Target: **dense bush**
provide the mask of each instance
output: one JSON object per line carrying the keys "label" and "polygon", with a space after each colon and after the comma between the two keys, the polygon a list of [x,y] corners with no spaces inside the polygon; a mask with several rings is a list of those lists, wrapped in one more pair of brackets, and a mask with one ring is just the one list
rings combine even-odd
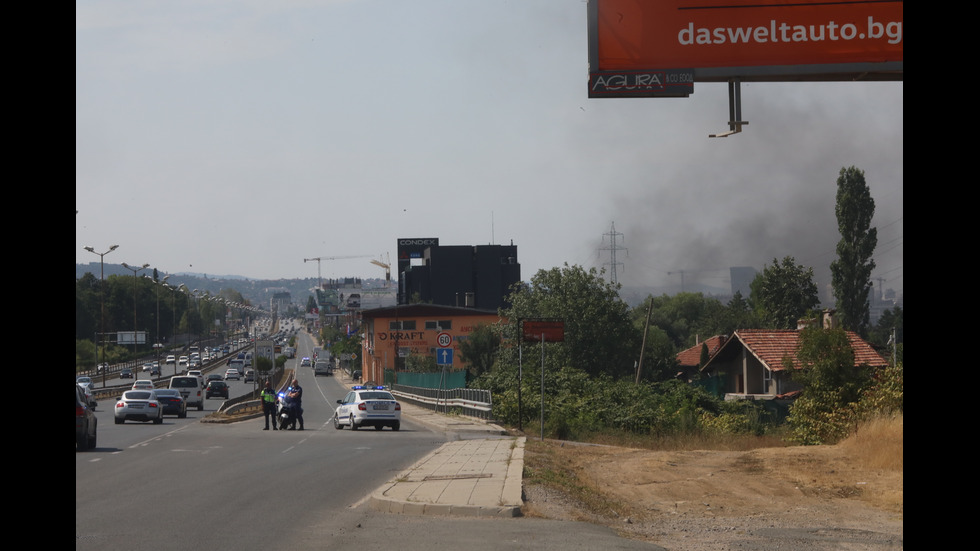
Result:
{"label": "dense bush", "polygon": [[[726,403],[701,389],[677,380],[638,383],[625,379],[614,380],[605,376],[590,377],[584,371],[565,367],[545,376],[544,411],[544,428],[547,436],[562,439],[572,439],[592,433],[610,430],[639,435],[662,436],[709,433],[760,434],[765,431],[767,417],[760,407],[750,402]],[[522,408],[517,405],[516,374],[497,371],[480,376],[472,386],[492,390],[494,398],[494,417],[504,424],[540,427],[542,391],[540,377],[525,380],[522,390]]]}

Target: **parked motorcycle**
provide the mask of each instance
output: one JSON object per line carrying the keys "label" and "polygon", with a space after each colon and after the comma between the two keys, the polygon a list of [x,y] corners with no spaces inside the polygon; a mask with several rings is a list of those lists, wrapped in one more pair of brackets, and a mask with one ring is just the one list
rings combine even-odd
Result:
{"label": "parked motorcycle", "polygon": [[298,415],[298,406],[295,400],[291,398],[283,391],[278,394],[277,399],[277,415],[280,430],[295,429]]}

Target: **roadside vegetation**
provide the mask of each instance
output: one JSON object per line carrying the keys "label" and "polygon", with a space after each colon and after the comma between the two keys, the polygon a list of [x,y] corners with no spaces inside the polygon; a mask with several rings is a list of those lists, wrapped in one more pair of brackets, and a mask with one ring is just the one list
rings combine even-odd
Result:
{"label": "roadside vegetation", "polygon": [[[500,311],[507,323],[478,327],[460,347],[462,357],[469,363],[470,387],[492,390],[494,418],[525,432],[562,440],[594,441],[608,438],[630,441],[637,445],[692,442],[741,446],[749,442],[777,442],[808,445],[835,444],[854,434],[859,424],[880,416],[903,414],[903,314],[900,307],[892,308],[871,327],[868,310],[877,231],[870,226],[875,206],[861,170],[851,167],[839,170],[836,212],[841,238],[832,267],[834,300],[840,305],[841,328],[825,328],[815,323],[800,331],[800,345],[790,374],[803,387],[799,397],[787,407],[772,401],[727,401],[696,374],[690,380],[678,378],[677,354],[714,335],[729,335],[740,329],[795,329],[800,320],[819,319],[820,303],[813,268],[799,264],[792,256],[772,260],[752,281],[748,298],[736,293],[727,304],[695,292],[648,298],[632,309],[619,297],[619,285],[605,281],[604,271],[567,265],[537,272],[530,281],[516,285],[509,296],[510,307]],[[522,320],[562,320],[565,332],[559,342],[525,342],[519,332]],[[890,368],[874,370],[856,363],[845,330],[855,331],[889,360]],[[702,350],[702,366],[708,353]]]}

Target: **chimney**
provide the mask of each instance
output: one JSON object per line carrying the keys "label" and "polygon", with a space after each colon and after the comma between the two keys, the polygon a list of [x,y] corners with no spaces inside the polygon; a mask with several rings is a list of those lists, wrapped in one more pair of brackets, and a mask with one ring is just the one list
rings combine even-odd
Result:
{"label": "chimney", "polygon": [[828,329],[834,329],[840,326],[836,314],[836,310],[830,309],[826,309],[822,311],[822,316],[823,328]]}

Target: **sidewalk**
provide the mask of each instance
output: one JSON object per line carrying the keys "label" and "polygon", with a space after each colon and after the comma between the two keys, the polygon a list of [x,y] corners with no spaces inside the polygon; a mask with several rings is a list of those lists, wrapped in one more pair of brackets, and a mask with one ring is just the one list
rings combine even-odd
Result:
{"label": "sidewalk", "polygon": [[370,503],[374,510],[393,513],[468,516],[521,517],[523,460],[525,437],[455,441],[447,443],[372,493]]}
{"label": "sidewalk", "polygon": [[[525,437],[507,437],[507,431],[501,427],[476,418],[443,414],[418,406],[402,403],[402,416],[438,431],[463,432],[474,436],[485,433],[486,438],[475,438],[448,442],[384,484],[371,494],[370,503],[372,509],[391,513],[466,516],[521,517],[522,497],[522,481]],[[354,384],[343,372],[338,371],[337,376],[343,384],[350,386]]]}

